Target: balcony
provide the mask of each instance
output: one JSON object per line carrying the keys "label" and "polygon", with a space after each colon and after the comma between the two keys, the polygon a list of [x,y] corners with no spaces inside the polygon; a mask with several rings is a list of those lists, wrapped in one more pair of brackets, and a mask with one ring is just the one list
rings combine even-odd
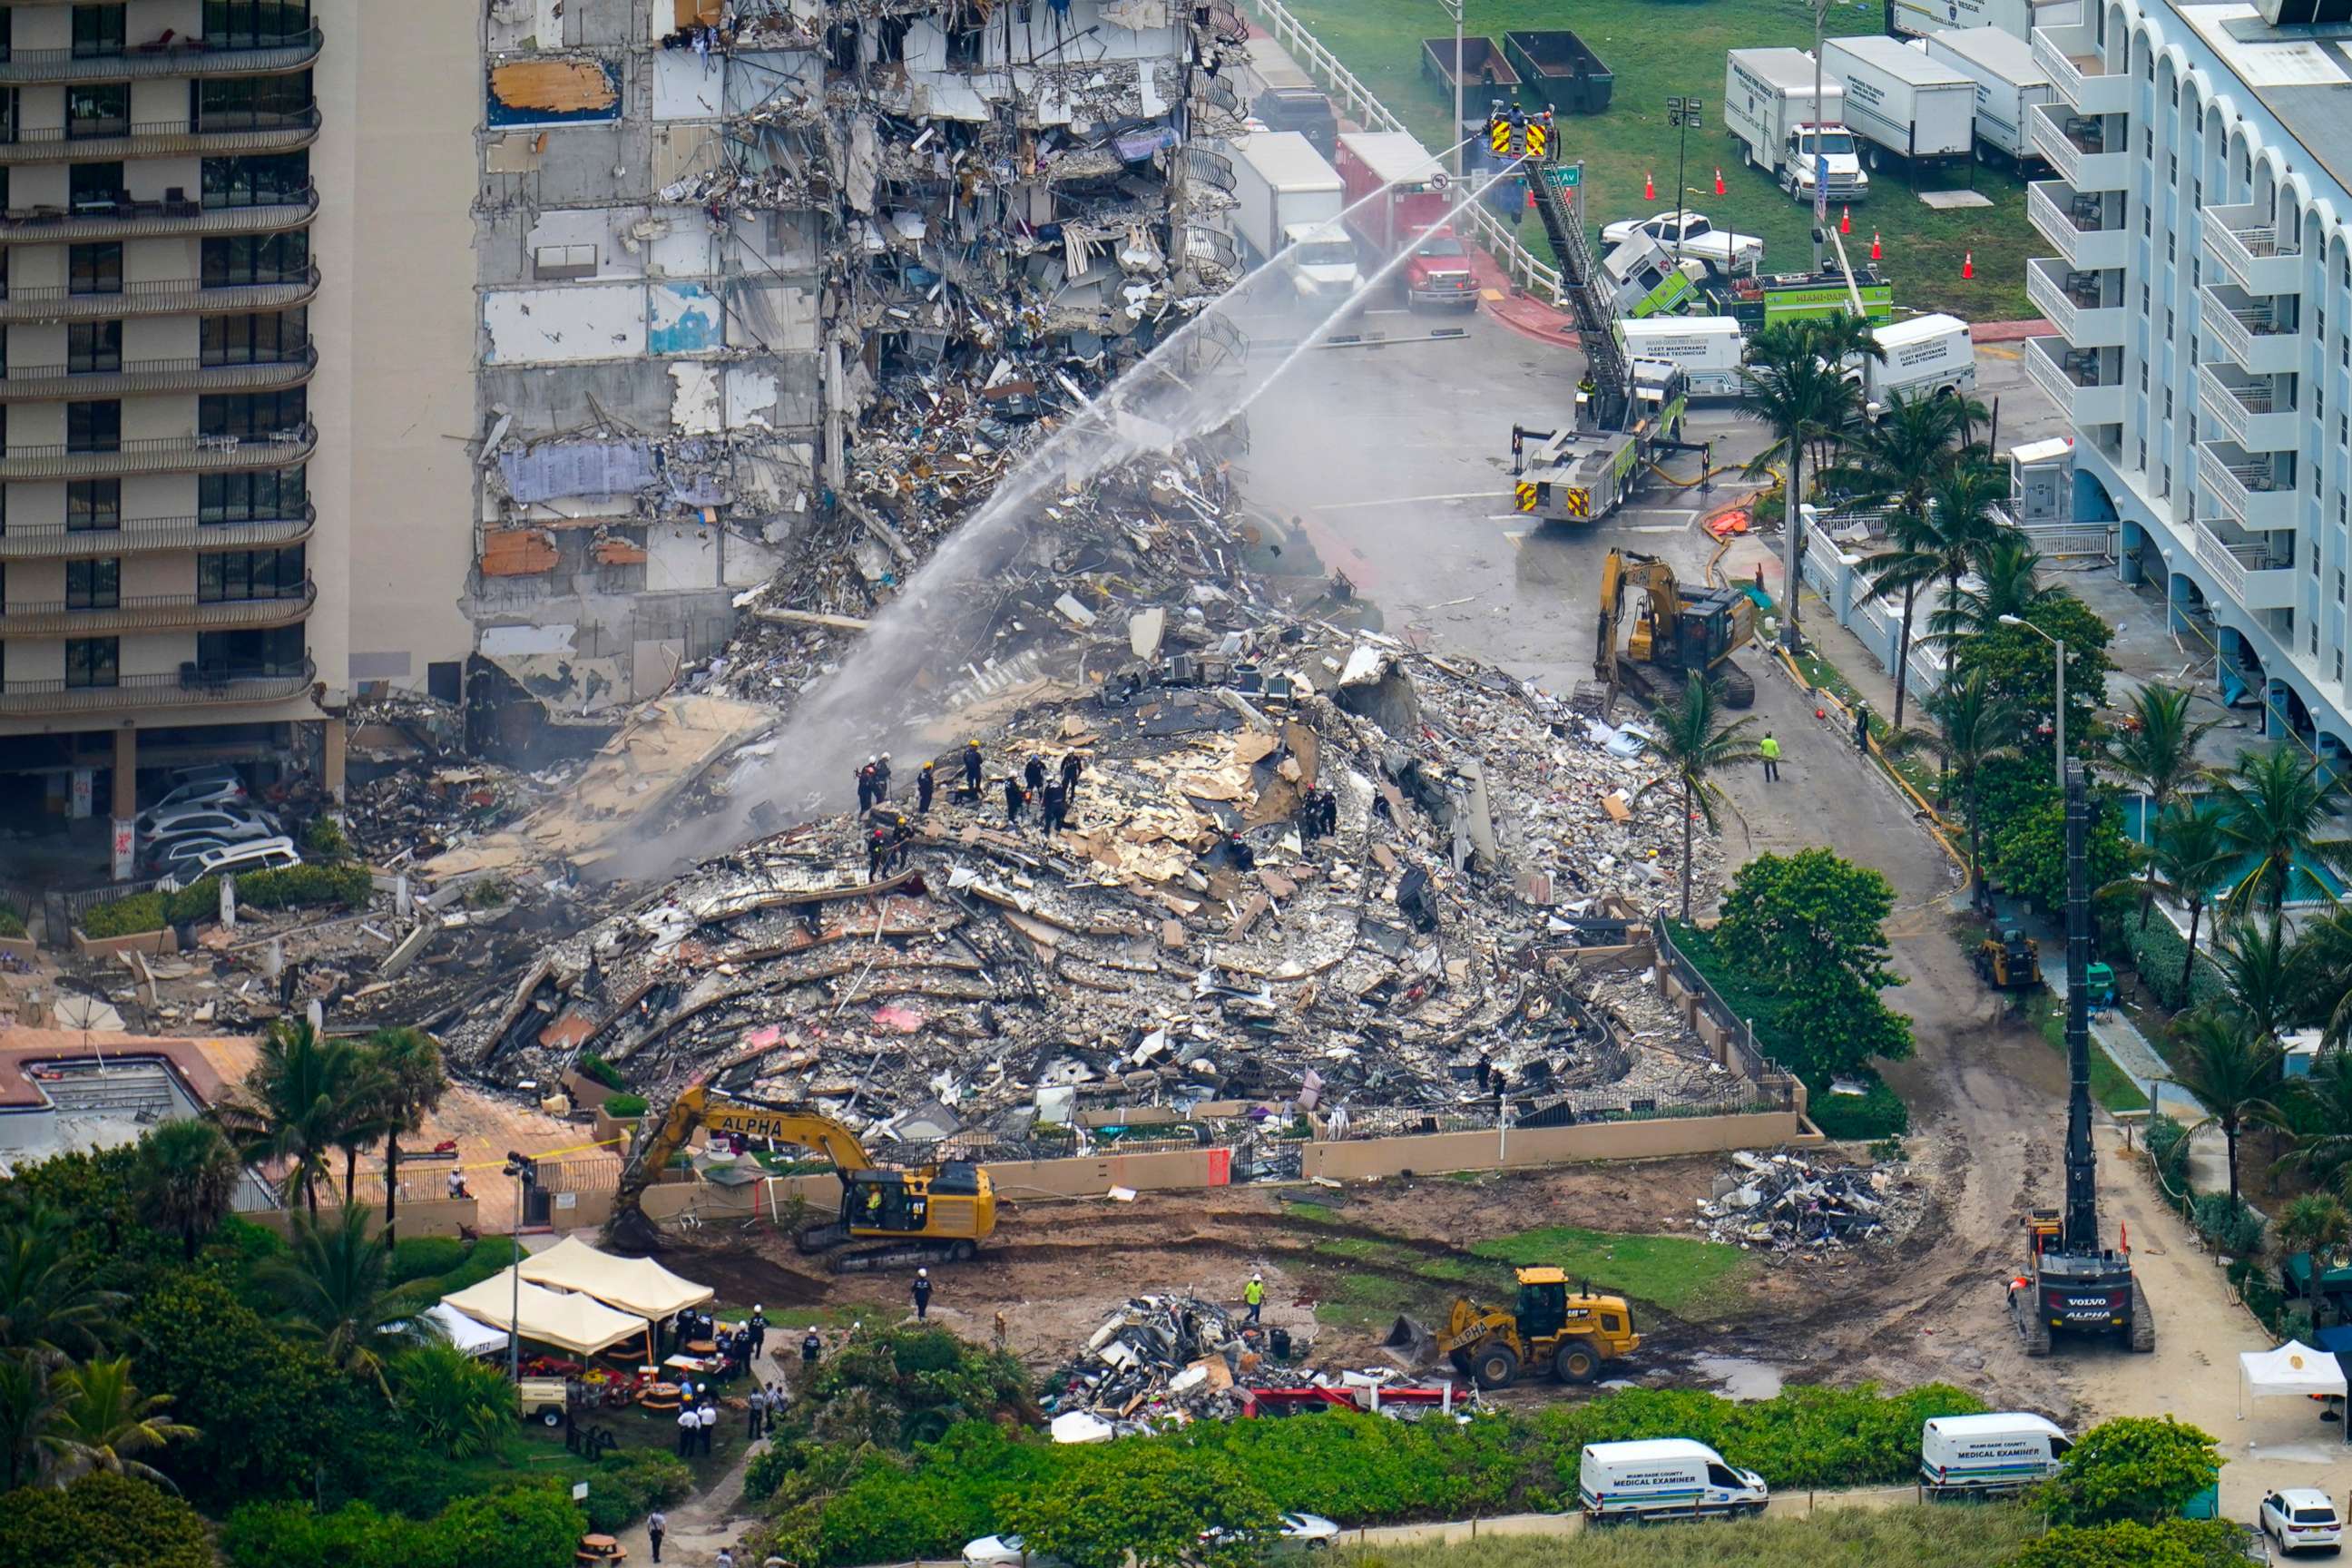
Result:
{"label": "balcony", "polygon": [[61,602],[9,605],[0,609],[0,637],[81,637],[181,630],[262,629],[284,626],[306,619],[316,598],[316,586],[306,578],[303,594],[288,597],[205,602],[191,595],[121,598],[116,605],[100,608],[73,608]]}
{"label": "balcony", "polygon": [[130,676],[109,687],[68,686],[62,679],[0,682],[0,718],[20,718],[95,712],[115,712],[142,709],[277,701],[301,696],[316,682],[316,666],[306,659],[299,668],[285,670],[206,669],[189,662],[179,674]]}
{"label": "balcony", "polygon": [[109,162],[173,156],[209,156],[268,153],[298,150],[314,143],[320,132],[320,114],[315,107],[300,115],[219,115],[205,123],[192,125],[181,121],[121,124],[109,134],[60,127],[0,132],[0,166],[63,162]]}
{"label": "balcony", "polygon": [[2029,142],[2063,181],[2079,191],[2120,191],[2127,188],[2129,174],[2128,140],[2120,119],[2112,132],[2103,132],[2101,121],[2068,112],[2063,106],[2034,105],[2028,115]]}
{"label": "balcony", "polygon": [[2246,450],[2258,453],[2294,452],[2299,448],[2298,412],[2291,397],[2274,393],[2269,379],[2247,377],[2233,365],[2207,363],[2198,367],[2198,387],[2200,411]]}
{"label": "balcony", "polygon": [[2225,519],[2199,519],[2194,524],[2194,552],[2199,562],[2211,573],[2219,590],[2247,609],[2281,609],[2293,607],[2296,599],[2292,554],[2274,554],[2265,539],[2247,534]]}
{"label": "balcony", "polygon": [[2299,249],[2283,247],[2281,235],[2265,210],[2251,205],[2203,208],[2199,216],[2204,253],[2242,287],[2256,295],[2299,293],[2303,280],[2303,258]]}
{"label": "balcony", "polygon": [[[2069,364],[2069,356],[2076,352],[2063,339],[2044,337],[2027,340],[2024,348],[2025,366],[2030,377],[2057,405],[2072,424],[2080,426],[2119,424],[2124,420],[2125,391],[2121,380],[2101,381],[2084,363]],[[2096,351],[2081,351],[2095,361]]]}
{"label": "balcony", "polygon": [[89,291],[55,286],[9,288],[0,284],[0,324],[82,320],[111,320],[188,312],[227,313],[278,310],[307,304],[317,293],[320,274],[312,267],[306,277],[289,281],[207,286],[196,280],[162,280],[131,283],[109,291]]}
{"label": "balcony", "polygon": [[2211,440],[2199,442],[2197,473],[2200,489],[2211,498],[2221,511],[2249,531],[2292,531],[2298,525],[2300,493],[2292,479],[2282,480],[2269,457],[2252,453],[2230,441]]}
{"label": "balcony", "polygon": [[2036,258],[2028,261],[2027,285],[2030,300],[2074,348],[2121,347],[2125,341],[2125,312],[2122,305],[2101,305],[2103,274],[2072,269],[2054,258]]}
{"label": "balcony", "polygon": [[299,517],[210,523],[195,517],[126,520],[111,529],[69,529],[63,523],[14,524],[0,532],[0,561],[27,559],[68,560],[173,551],[284,547],[305,542],[315,528],[315,508]]}
{"label": "balcony", "polygon": [[0,59],[0,85],[183,77],[215,79],[284,73],[301,69],[316,60],[322,44],[322,30],[315,26],[306,34],[284,40],[230,45],[194,38],[158,39],[104,54],[76,47],[11,51]]}
{"label": "balcony", "polygon": [[259,205],[208,207],[193,199],[125,200],[74,210],[58,206],[12,207],[0,215],[0,243],[76,243],[153,237],[276,233],[300,227],[313,220],[319,205],[314,188],[297,200]]}
{"label": "balcony", "polygon": [[2114,226],[2101,226],[2098,215],[2103,199],[2095,193],[2082,193],[2062,181],[2042,181],[2029,184],[2029,216],[2036,231],[2053,243],[2071,269],[2124,268],[2128,259],[2129,233],[2119,222]]}
{"label": "balcony", "polygon": [[2110,70],[2104,59],[2104,47],[2091,25],[2032,28],[2031,45],[2034,61],[2042,68],[2054,89],[2081,114],[2125,113],[2131,108],[2134,82],[2128,74]]}
{"label": "balcony", "polygon": [[317,352],[308,345],[275,362],[214,363],[201,358],[124,361],[111,370],[80,369],[66,363],[0,366],[0,405],[37,401],[99,399],[155,394],[277,391],[305,384],[316,372]]}
{"label": "balcony", "polygon": [[2242,370],[2255,375],[2295,373],[2303,367],[2304,347],[2300,333],[2269,300],[2251,295],[2232,284],[2214,284],[2200,289],[2200,332]]}
{"label": "balcony", "polygon": [[300,429],[256,437],[194,436],[140,438],[121,441],[113,450],[78,451],[62,445],[17,447],[0,457],[0,480],[74,479],[163,473],[246,471],[293,467],[307,461],[316,447],[316,427],[306,426]]}

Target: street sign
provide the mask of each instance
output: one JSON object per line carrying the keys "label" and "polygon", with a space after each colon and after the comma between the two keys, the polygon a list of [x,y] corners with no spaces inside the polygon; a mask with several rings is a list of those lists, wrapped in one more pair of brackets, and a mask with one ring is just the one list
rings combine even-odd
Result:
{"label": "street sign", "polygon": [[1548,166],[1543,172],[1548,182],[1556,189],[1571,190],[1580,185],[1582,167],[1580,163]]}

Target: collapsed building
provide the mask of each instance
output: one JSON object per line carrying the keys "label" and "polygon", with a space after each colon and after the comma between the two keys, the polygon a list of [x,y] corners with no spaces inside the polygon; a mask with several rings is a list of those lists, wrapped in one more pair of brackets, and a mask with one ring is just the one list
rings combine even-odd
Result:
{"label": "collapsed building", "polygon": [[890,594],[961,505],[975,498],[1045,416],[1076,405],[1229,284],[1238,270],[1232,242],[1208,220],[1230,199],[1231,166],[1202,141],[1239,128],[1238,100],[1218,73],[1246,31],[1228,0],[498,0],[488,14],[477,254],[483,314],[478,401],[478,546],[466,599],[479,637],[467,697],[475,745],[525,760],[593,747],[625,711],[725,645],[740,594],[787,568],[819,607],[854,618]]}

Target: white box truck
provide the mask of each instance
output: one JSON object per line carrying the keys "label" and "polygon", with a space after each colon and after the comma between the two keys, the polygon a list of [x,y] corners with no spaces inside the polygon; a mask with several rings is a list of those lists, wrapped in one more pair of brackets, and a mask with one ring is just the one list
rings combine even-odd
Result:
{"label": "white box truck", "polygon": [[1783,190],[1807,204],[1813,200],[1818,164],[1824,163],[1829,202],[1843,204],[1864,201],[1870,184],[1857,156],[1854,140],[1843,123],[1843,89],[1823,65],[1818,96],[1815,90],[1816,65],[1811,53],[1786,47],[1734,49],[1728,53],[1723,110],[1726,128],[1740,142],[1745,162],[1773,175]]}
{"label": "white box truck", "polygon": [[1659,1519],[1761,1513],[1769,1501],[1769,1489],[1759,1475],[1730,1467],[1713,1448],[1691,1439],[1670,1438],[1587,1444],[1580,1452],[1580,1500],[1589,1520]]}
{"label": "white box truck", "polygon": [[1843,88],[1845,124],[1864,141],[1866,163],[1875,170],[1893,159],[1917,165],[1935,165],[1967,158],[1972,153],[1975,80],[1888,37],[1859,37],[1824,40],[1822,64]]}
{"label": "white box truck", "polygon": [[1930,1494],[1990,1494],[2017,1490],[2055,1475],[2072,1442],[2061,1428],[2042,1416],[2022,1413],[1997,1413],[1932,1418],[1923,1424],[1919,1473],[1922,1484]]}
{"label": "white box truck", "polygon": [[1288,249],[1287,265],[1300,297],[1341,300],[1354,292],[1360,281],[1355,245],[1339,220],[1345,205],[1341,177],[1303,134],[1294,132],[1264,132],[1232,142],[1235,199],[1233,224],[1250,260],[1260,265]]}
{"label": "white box truck", "polygon": [[1685,316],[1619,321],[1617,331],[1629,358],[1671,362],[1684,372],[1688,397],[1737,397],[1744,390],[1739,370],[1744,361],[1745,340],[1737,321],[1728,317]]}
{"label": "white box truck", "polygon": [[2030,44],[1997,27],[1985,26],[1948,31],[1928,36],[1924,44],[1927,57],[1969,77],[1977,84],[1974,114],[1975,152],[1979,162],[2016,165],[2041,162],[2028,144],[2025,132],[2026,116],[2032,106],[2053,103],[2057,94],[2042,68],[2035,62]]}
{"label": "white box truck", "polygon": [[1885,414],[1897,393],[1908,402],[1948,392],[1966,395],[1976,385],[1976,361],[1969,324],[1954,316],[1937,313],[1916,317],[1873,330],[1879,347],[1879,356],[1856,355],[1843,372],[1845,378],[1863,387],[1866,417],[1874,422]]}
{"label": "white box truck", "polygon": [[2030,45],[2032,27],[2074,26],[2083,20],[2079,0],[1886,0],[1886,31],[1898,37],[1923,37],[1946,29],[1995,26]]}

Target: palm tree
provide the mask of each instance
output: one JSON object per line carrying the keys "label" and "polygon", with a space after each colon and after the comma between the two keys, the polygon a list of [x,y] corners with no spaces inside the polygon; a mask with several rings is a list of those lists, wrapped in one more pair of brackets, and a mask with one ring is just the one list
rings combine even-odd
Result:
{"label": "palm tree", "polygon": [[[1823,361],[1822,348],[1835,345],[1827,335],[1799,322],[1764,328],[1749,342],[1748,364],[1742,369],[1744,415],[1769,427],[1786,454],[1783,515],[1788,580],[1783,607],[1787,643],[1794,647],[1797,637],[1802,516],[1802,462],[1805,445],[1842,436],[1859,408],[1859,392],[1839,374],[1836,360]],[[1769,475],[1775,453],[1769,447],[1746,466],[1750,478]]]}
{"label": "palm tree", "polygon": [[2308,998],[2313,1012],[2323,1016],[2323,1044],[2341,1047],[2352,1035],[2352,910],[2339,908],[2305,926],[2298,948],[2309,989]]}
{"label": "palm tree", "polygon": [[2009,499],[2008,480],[2002,469],[1972,457],[1956,464],[1935,485],[1929,516],[1936,532],[1931,551],[1940,557],[1945,585],[1942,609],[1948,616],[1957,615],[1959,591],[1965,576],[2004,531],[1997,509]]}
{"label": "palm tree", "polygon": [[156,1225],[180,1234],[185,1260],[194,1261],[201,1238],[211,1232],[229,1212],[243,1169],[217,1125],[193,1118],[176,1118],[152,1128],[137,1147],[141,1186],[148,1215]]}
{"label": "palm tree", "polygon": [[1935,637],[1948,644],[1971,636],[1985,635],[1997,629],[2004,617],[2024,618],[2059,595],[2059,590],[2040,584],[2037,574],[2042,560],[2039,551],[2022,536],[2004,531],[1981,546],[1974,554],[1973,564],[1979,580],[1976,587],[1958,586],[1948,591],[1946,606],[1930,617]]}
{"label": "palm tree", "polygon": [[2190,915],[2187,948],[2178,987],[2185,1002],[2193,971],[2200,921],[2215,890],[2224,883],[2242,857],[2224,835],[2220,818],[2213,811],[2184,804],[2177,805],[2155,823],[2150,848],[2150,873],[2158,890],[2187,907]]}
{"label": "palm tree", "polygon": [[1856,504],[1889,507],[1888,547],[1863,562],[1864,574],[1874,595],[1902,593],[1902,609],[1895,678],[1894,727],[1902,728],[1907,690],[1907,666],[1917,593],[1938,578],[1944,562],[1933,547],[1937,535],[1928,514],[1932,490],[1958,458],[1954,447],[1967,422],[1960,398],[1949,396],[1906,398],[1898,391],[1880,419],[1859,433],[1852,443],[1851,462],[1833,478],[1844,482]]}
{"label": "palm tree", "polygon": [[289,1249],[264,1262],[259,1278],[287,1309],[287,1321],[298,1333],[319,1342],[327,1355],[337,1363],[374,1379],[389,1396],[383,1367],[387,1356],[426,1337],[415,1321],[421,1305],[409,1292],[388,1285],[391,1240],[373,1226],[372,1209],[357,1203],[345,1205],[334,1223],[324,1225],[297,1215]]}
{"label": "palm tree", "polygon": [[2352,1215],[2336,1198],[2324,1194],[2312,1193],[2299,1195],[2282,1206],[2275,1230],[2284,1248],[2291,1255],[2299,1252],[2320,1257],[2352,1238]]}
{"label": "palm tree", "polygon": [[2266,925],[2245,920],[2231,921],[2216,932],[2214,952],[2229,991],[2228,1008],[2262,1037],[2274,1039],[2299,1018],[2309,996],[2308,955],[2284,931],[2282,920],[2274,916]]}
{"label": "palm tree", "polygon": [[1634,796],[1637,801],[1658,788],[1680,785],[1682,816],[1681,917],[1687,923],[1692,913],[1693,817],[1703,815],[1711,830],[1717,826],[1716,805],[1723,794],[1710,775],[1760,754],[1748,732],[1756,721],[1753,717],[1721,721],[1720,689],[1713,680],[1695,678],[1687,681],[1675,701],[1654,708],[1652,716],[1658,733],[1647,742],[1647,748],[1668,765],[1667,772],[1643,784]]}
{"label": "palm tree", "polygon": [[2264,1037],[2242,1016],[2222,1009],[2200,1008],[2184,1017],[2177,1030],[2184,1050],[2179,1064],[2179,1081],[2206,1107],[2208,1115],[2189,1129],[2191,1134],[2209,1125],[2220,1127],[2226,1142],[2230,1194],[2233,1205],[2240,1197],[2238,1147],[2241,1135],[2252,1126],[2284,1120],[2273,1098],[2280,1087],[2282,1052],[2275,1043]]}
{"label": "palm tree", "polygon": [[329,1152],[348,1145],[361,1129],[370,1142],[380,1134],[375,1086],[367,1058],[349,1042],[322,1038],[303,1020],[278,1020],[264,1035],[258,1059],[241,1085],[241,1094],[218,1108],[222,1124],[247,1160],[284,1161],[288,1166],[283,1195],[305,1204],[314,1223],[318,1216],[317,1183],[326,1175]]}
{"label": "palm tree", "polygon": [[73,1247],[72,1222],[59,1211],[37,1205],[0,1224],[0,1348],[26,1352],[46,1365],[55,1365],[73,1355],[96,1352],[108,1331],[112,1312],[126,1298],[99,1287],[95,1267]]}
{"label": "palm tree", "polygon": [[110,1361],[96,1361],[62,1372],[56,1380],[64,1401],[41,1441],[57,1458],[60,1478],[68,1480],[82,1474],[103,1472],[142,1479],[176,1490],[170,1478],[132,1456],[162,1447],[170,1441],[200,1436],[195,1427],[172,1421],[163,1413],[172,1401],[171,1395],[142,1395],[132,1381],[131,1359],[125,1356]]}
{"label": "palm tree", "polygon": [[1983,770],[1990,763],[2016,755],[2018,737],[2024,720],[2016,701],[1997,690],[1980,668],[1956,681],[1948,681],[1927,700],[1927,708],[1942,731],[1940,737],[1923,731],[1906,731],[1904,737],[1938,753],[1961,797],[1969,843],[1969,866],[1979,908],[1988,908],[1981,868],[1980,782]]}
{"label": "palm tree", "polygon": [[2305,762],[2282,745],[2264,752],[2242,753],[2233,772],[2218,779],[2214,791],[2225,839],[2239,852],[2246,870],[2229,896],[2228,906],[2234,914],[2252,907],[2258,899],[2275,914],[2283,909],[2298,862],[2323,866],[2340,874],[2352,873],[2352,842],[2320,837],[2330,816],[2344,799],[2345,783],[2315,760]]}
{"label": "palm tree", "polygon": [[2344,1186],[2352,1175],[2352,1054],[2339,1049],[2322,1052],[2307,1075],[2292,1081],[2282,1095],[2283,1127],[2292,1139],[2292,1149],[2278,1165],[2297,1168],[2308,1180]]}
{"label": "palm tree", "polygon": [[0,1352],[0,1453],[5,1453],[5,1486],[2,1492],[36,1480],[46,1468],[47,1452],[40,1442],[63,1408],[64,1395],[57,1387],[46,1359],[29,1351],[14,1349]]}
{"label": "palm tree", "polygon": [[430,1035],[415,1028],[390,1028],[379,1031],[368,1039],[383,1087],[384,1166],[385,1236],[395,1240],[396,1194],[402,1134],[420,1131],[424,1120],[436,1109],[447,1084],[439,1048]]}
{"label": "palm tree", "polygon": [[[2192,695],[2183,689],[2149,684],[2133,694],[2128,717],[2106,747],[2107,757],[2118,779],[2147,797],[2146,814],[2152,841],[2154,821],[2164,814],[2177,795],[2203,771],[2193,756],[2197,746],[2219,721],[2192,721],[2188,715]],[[2141,902],[2140,925],[2144,930],[2151,913],[2156,892],[2154,859],[2150,859]]]}

